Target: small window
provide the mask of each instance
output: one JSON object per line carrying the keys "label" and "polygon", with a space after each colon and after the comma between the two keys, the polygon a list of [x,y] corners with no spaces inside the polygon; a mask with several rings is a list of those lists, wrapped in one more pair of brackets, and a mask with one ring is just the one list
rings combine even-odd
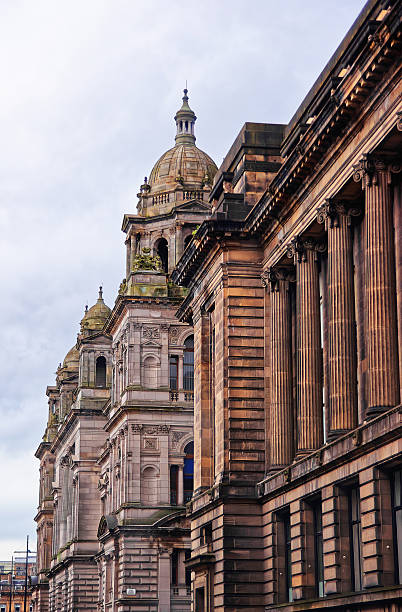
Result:
{"label": "small window", "polygon": [[395,561],[395,584],[402,584],[402,469],[394,472],[392,479],[392,508],[393,530]]}
{"label": "small window", "polygon": [[291,548],[290,527],[290,515],[289,510],[284,510],[277,514],[276,531],[276,547],[277,551],[276,560],[276,567],[278,590],[278,602],[293,602],[292,583]]}
{"label": "small window", "polygon": [[171,465],[170,468],[170,501],[171,505],[176,506],[178,503],[178,473],[179,473],[177,465]]}
{"label": "small window", "polygon": [[350,532],[350,545],[352,566],[351,570],[352,576],[352,589],[359,592],[362,588],[361,548],[361,530],[360,507],[359,487],[354,487],[349,490],[349,510]]}
{"label": "small window", "polygon": [[200,587],[202,588],[197,588],[195,591],[195,612],[205,612],[205,592],[204,587]]}
{"label": "small window", "polygon": [[191,500],[193,492],[194,461],[194,443],[190,441],[186,446],[184,450],[185,454],[183,474],[184,504]]}
{"label": "small window", "polygon": [[207,524],[201,527],[200,530],[200,544],[201,546],[206,545],[212,545],[213,538],[212,533],[212,523],[207,523]]}
{"label": "small window", "polygon": [[316,594],[319,598],[324,596],[324,574],[323,551],[322,517],[322,513],[321,500],[313,505],[314,529],[315,574]]}
{"label": "small window", "polygon": [[100,387],[102,388],[106,387],[106,361],[105,357],[101,356],[97,358],[96,363],[96,378],[95,376],[96,382],[95,381],[96,387]]}
{"label": "small window", "polygon": [[168,271],[168,244],[166,239],[162,238],[158,241],[157,246],[157,254],[160,258],[162,263],[162,268],[165,273],[169,272]]}
{"label": "small window", "polygon": [[194,387],[194,336],[189,336],[184,343],[183,366],[183,386],[184,390],[193,391]]}
{"label": "small window", "polygon": [[[187,587],[190,588],[191,588],[191,569],[186,566],[185,571],[185,582]],[[191,557],[191,551],[190,549],[186,549],[185,552],[185,561],[189,561]]]}
{"label": "small window", "polygon": [[178,357],[176,356],[171,356],[169,360],[169,385],[171,390],[177,390],[178,388]]}

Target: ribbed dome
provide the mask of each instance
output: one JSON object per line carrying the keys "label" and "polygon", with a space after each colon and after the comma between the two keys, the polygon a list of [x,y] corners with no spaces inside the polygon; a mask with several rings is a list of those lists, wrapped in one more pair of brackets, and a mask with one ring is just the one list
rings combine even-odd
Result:
{"label": "ribbed dome", "polygon": [[186,188],[201,189],[204,184],[212,184],[217,168],[214,162],[206,153],[199,149],[192,143],[182,143],[175,146],[162,155],[153,168],[150,175],[149,184],[152,194],[169,190],[175,187],[178,183],[182,183]]}
{"label": "ribbed dome", "polygon": [[63,364],[63,368],[65,368],[69,370],[78,370],[79,366],[79,352],[76,347],[77,346],[73,346],[68,352],[64,359]]}
{"label": "ribbed dome", "polygon": [[85,314],[81,322],[81,332],[94,332],[102,330],[106,321],[111,313],[111,309],[104,303],[102,295],[102,286],[99,289],[99,297],[95,305],[85,312]]}

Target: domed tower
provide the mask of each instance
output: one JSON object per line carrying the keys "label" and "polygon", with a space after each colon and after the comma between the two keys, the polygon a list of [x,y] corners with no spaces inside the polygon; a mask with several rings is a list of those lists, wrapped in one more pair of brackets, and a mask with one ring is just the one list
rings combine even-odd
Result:
{"label": "domed tower", "polygon": [[[181,106],[175,115],[176,130],[175,145],[161,156],[152,169],[149,180],[146,176],[138,194],[137,215],[125,215],[122,229],[127,235],[127,253],[126,278],[121,289],[132,294],[129,280],[134,268],[138,269],[140,256],[157,257],[161,260],[159,272],[169,275],[191,238],[192,233],[210,212],[208,198],[217,168],[213,160],[195,144],[196,139],[194,127],[197,117],[189,105],[188,90],[185,88]],[[148,259],[147,266],[157,266],[156,259],[152,264]]]}

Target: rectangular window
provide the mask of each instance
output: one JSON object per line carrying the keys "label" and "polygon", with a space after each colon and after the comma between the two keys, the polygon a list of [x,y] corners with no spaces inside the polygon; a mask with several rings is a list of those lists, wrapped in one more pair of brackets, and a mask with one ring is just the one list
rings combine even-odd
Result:
{"label": "rectangular window", "polygon": [[[191,589],[191,571],[186,565],[185,572],[185,583],[187,587],[187,589]],[[185,553],[185,561],[186,561],[190,560],[191,556],[191,550],[186,548]]]}
{"label": "rectangular window", "polygon": [[392,501],[392,510],[393,532],[394,545],[395,563],[395,583],[402,584],[402,469],[394,472],[392,479],[392,493],[391,497]]}
{"label": "rectangular window", "polygon": [[360,507],[360,499],[358,486],[349,490],[349,511],[350,533],[351,568],[352,580],[352,589],[359,592],[362,588],[361,548],[361,530]]}
{"label": "rectangular window", "polygon": [[178,357],[176,356],[171,356],[169,360],[169,367],[170,385],[170,389],[173,390],[177,390],[178,388]]}
{"label": "rectangular window", "polygon": [[212,531],[212,523],[208,523],[200,528],[200,544],[201,546],[206,545],[212,545],[212,538],[213,540]]}
{"label": "rectangular window", "polygon": [[170,501],[171,505],[177,505],[178,501],[178,466],[176,465],[171,465],[170,468]]}
{"label": "rectangular window", "polygon": [[205,592],[203,587],[201,588],[197,588],[195,592],[195,612],[204,612],[205,610]]}
{"label": "rectangular window", "polygon": [[276,567],[278,591],[277,596],[279,604],[280,603],[293,601],[292,584],[291,546],[290,515],[289,510],[280,512],[277,516],[276,528]]}
{"label": "rectangular window", "polygon": [[322,512],[321,501],[313,505],[314,535],[315,572],[315,580],[316,594],[319,598],[324,596],[324,575],[323,552],[322,518]]}
{"label": "rectangular window", "polygon": [[172,586],[177,586],[178,584],[178,574],[179,554],[179,550],[174,548],[171,557],[171,582]]}

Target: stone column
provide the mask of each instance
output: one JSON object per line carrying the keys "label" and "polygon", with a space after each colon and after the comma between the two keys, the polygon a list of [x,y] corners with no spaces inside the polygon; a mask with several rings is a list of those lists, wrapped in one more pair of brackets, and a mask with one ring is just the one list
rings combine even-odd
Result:
{"label": "stone column", "polygon": [[322,394],[322,365],[320,323],[320,305],[319,278],[317,262],[317,251],[323,250],[322,245],[311,239],[295,238],[288,251],[288,256],[294,257],[296,265],[296,275],[297,283],[296,287],[297,317],[297,456],[301,457],[318,448],[323,444]]}
{"label": "stone column", "polygon": [[175,248],[176,254],[175,259],[175,263],[177,263],[181,257],[183,252],[183,235],[182,233],[183,229],[183,225],[181,222],[177,222],[175,230],[176,231],[175,240]]}
{"label": "stone column", "polygon": [[177,504],[179,505],[183,505],[184,501],[184,492],[183,471],[183,465],[178,465],[178,472],[177,479],[178,477],[177,498]]}
{"label": "stone column", "polygon": [[356,208],[349,207],[343,203],[327,200],[321,207],[318,214],[318,223],[325,223],[328,239],[328,345],[329,379],[329,405],[328,440],[333,439],[354,428],[357,423],[357,384],[356,345],[354,299],[353,246],[351,227],[351,216],[357,216],[360,211]]}
{"label": "stone column", "polygon": [[164,612],[170,612],[170,580],[171,576],[170,561],[170,555],[168,550],[160,547],[159,552],[158,593],[159,601],[159,609]]}
{"label": "stone column", "polygon": [[269,269],[266,281],[271,292],[270,333],[271,373],[271,408],[269,414],[270,424],[269,428],[270,434],[270,470],[280,469],[291,463],[293,456],[293,408],[292,385],[291,350],[290,305],[289,283],[291,273],[283,269]]}
{"label": "stone column", "polygon": [[368,393],[367,416],[372,417],[399,403],[399,383],[395,288],[394,245],[392,217],[392,208],[390,184],[391,172],[399,169],[386,164],[381,158],[365,154],[355,168],[354,181],[362,181],[362,186],[365,191],[365,273],[366,349],[367,355]]}

